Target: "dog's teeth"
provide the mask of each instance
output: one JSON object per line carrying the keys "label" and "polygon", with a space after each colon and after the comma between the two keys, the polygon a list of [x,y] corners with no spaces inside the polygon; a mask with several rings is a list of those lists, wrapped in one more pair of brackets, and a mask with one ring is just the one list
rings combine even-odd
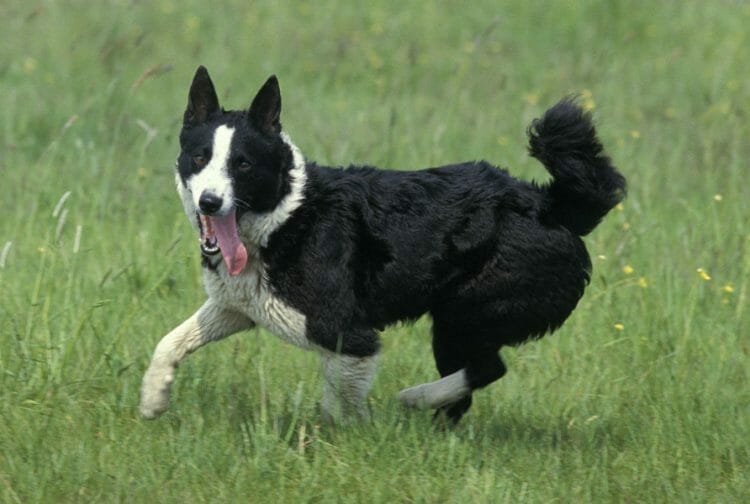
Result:
{"label": "dog's teeth", "polygon": [[200,240],[200,245],[202,253],[206,255],[212,255],[217,254],[220,250],[218,246],[218,239],[215,237],[205,237]]}

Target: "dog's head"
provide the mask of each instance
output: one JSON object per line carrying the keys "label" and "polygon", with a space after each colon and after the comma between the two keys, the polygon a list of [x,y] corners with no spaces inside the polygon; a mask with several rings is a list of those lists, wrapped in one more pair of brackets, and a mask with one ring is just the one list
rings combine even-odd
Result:
{"label": "dog's head", "polygon": [[280,118],[281,102],[278,80],[272,75],[260,89],[247,110],[239,111],[225,111],[220,105],[212,82],[206,69],[201,66],[197,70],[192,82],[180,137],[181,150],[177,163],[177,184],[186,212],[200,231],[202,252],[207,256],[221,252],[230,275],[238,275],[247,264],[247,251],[238,233],[238,221],[264,221],[255,237],[262,242],[284,216],[275,214],[289,212],[289,199],[299,200],[299,177],[294,170],[305,172],[301,155],[281,130]]}

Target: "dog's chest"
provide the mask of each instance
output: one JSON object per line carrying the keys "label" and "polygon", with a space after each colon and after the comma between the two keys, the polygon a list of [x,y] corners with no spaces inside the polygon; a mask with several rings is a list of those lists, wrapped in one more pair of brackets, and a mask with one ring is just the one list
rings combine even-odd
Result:
{"label": "dog's chest", "polygon": [[245,270],[240,274],[234,277],[229,275],[225,267],[221,265],[215,270],[204,269],[204,285],[209,296],[223,305],[242,313],[286,342],[305,348],[311,345],[306,336],[306,316],[287,304],[277,296],[273,292],[266,277],[266,273],[262,263],[257,256],[250,258]]}

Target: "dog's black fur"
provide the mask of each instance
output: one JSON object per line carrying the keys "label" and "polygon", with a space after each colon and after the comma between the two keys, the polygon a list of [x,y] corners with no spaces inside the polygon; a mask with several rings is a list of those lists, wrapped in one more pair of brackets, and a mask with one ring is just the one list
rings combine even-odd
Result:
{"label": "dog's black fur", "polygon": [[[331,168],[307,162],[303,202],[259,250],[271,287],[279,297],[306,316],[307,339],[327,349],[355,356],[372,356],[379,348],[377,331],[397,321],[412,320],[428,312],[433,319],[433,352],[441,377],[465,368],[472,391],[499,379],[507,371],[497,352],[504,346],[518,344],[557,329],[575,308],[591,276],[591,263],[582,238],[625,196],[625,181],[604,154],[590,117],[570,98],[557,103],[529,128],[530,154],[541,161],[553,177],[549,183],[539,184],[516,180],[505,171],[480,160],[411,172],[386,171],[368,167]],[[181,140],[179,172],[184,181],[195,169],[195,155],[210,157],[211,133],[221,123],[236,128],[230,174],[237,189],[239,219],[245,211],[262,212],[273,209],[290,190],[289,174],[293,155],[281,136],[281,100],[277,80],[272,76],[259,92],[248,111],[226,112],[219,108],[211,82],[200,79],[200,70],[194,82]],[[471,405],[470,395],[444,408],[449,417],[457,421]]]}

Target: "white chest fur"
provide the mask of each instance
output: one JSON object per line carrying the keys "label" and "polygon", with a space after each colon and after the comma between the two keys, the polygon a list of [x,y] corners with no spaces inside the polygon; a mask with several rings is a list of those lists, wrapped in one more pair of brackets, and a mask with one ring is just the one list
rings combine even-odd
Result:
{"label": "white chest fur", "polygon": [[240,312],[285,341],[302,348],[310,348],[311,344],[306,335],[306,316],[288,305],[271,291],[265,273],[265,269],[257,256],[250,252],[247,268],[238,276],[229,276],[223,263],[214,271],[204,269],[204,285],[210,298],[222,305]]}

